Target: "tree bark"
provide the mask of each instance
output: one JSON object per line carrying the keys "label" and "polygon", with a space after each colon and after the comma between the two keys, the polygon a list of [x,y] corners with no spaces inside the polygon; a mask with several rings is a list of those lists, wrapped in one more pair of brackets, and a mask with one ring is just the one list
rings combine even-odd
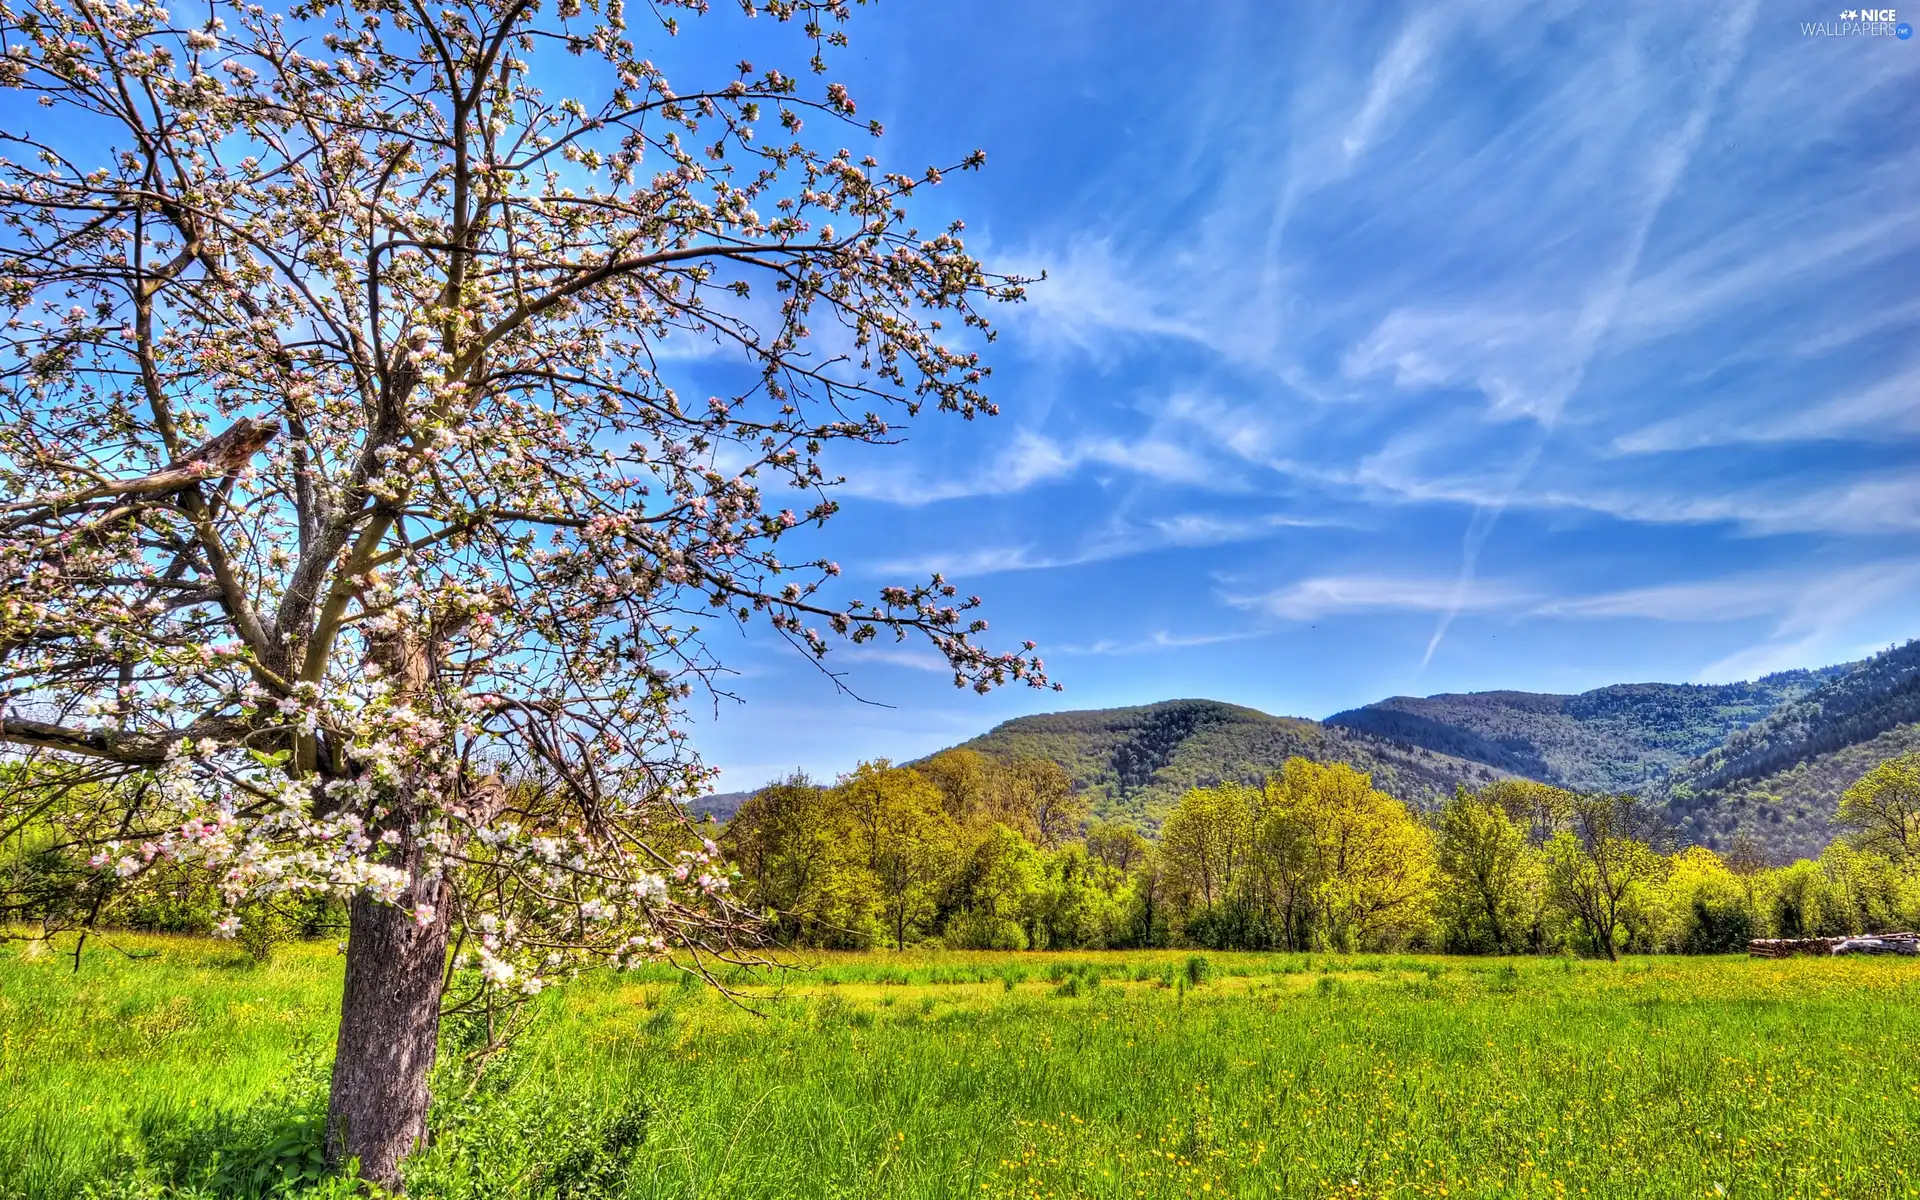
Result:
{"label": "tree bark", "polygon": [[327,1150],[329,1160],[339,1167],[357,1158],[361,1177],[397,1189],[400,1162],[424,1140],[430,1099],[428,1077],[435,1057],[450,919],[443,881],[422,881],[414,886],[431,889],[436,907],[435,919],[422,928],[405,912],[360,893],[351,902],[345,985],[328,1109]]}

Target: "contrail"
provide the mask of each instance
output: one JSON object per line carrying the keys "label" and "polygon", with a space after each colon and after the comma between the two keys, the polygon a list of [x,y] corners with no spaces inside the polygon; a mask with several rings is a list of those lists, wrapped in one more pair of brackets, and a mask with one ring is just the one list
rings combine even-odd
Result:
{"label": "contrail", "polygon": [[1676,138],[1661,153],[1655,164],[1656,181],[1628,247],[1609,279],[1587,304],[1573,330],[1578,353],[1568,381],[1540,416],[1540,435],[1517,464],[1511,481],[1497,501],[1476,507],[1463,539],[1462,563],[1448,607],[1440,617],[1420,665],[1421,672],[1430,663],[1459,612],[1472,585],[1481,548],[1552,437],[1565,406],[1577,392],[1600,341],[1608,331],[1639,265],[1651,228],[1690,161],[1725,86],[1744,51],[1758,5],[1750,0],[1731,16],[1725,50],[1714,62],[1705,87]]}

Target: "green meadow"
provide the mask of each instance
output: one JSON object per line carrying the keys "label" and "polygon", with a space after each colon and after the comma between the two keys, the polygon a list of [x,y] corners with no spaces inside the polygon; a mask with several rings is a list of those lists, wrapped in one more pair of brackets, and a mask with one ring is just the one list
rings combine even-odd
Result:
{"label": "green meadow", "polygon": [[[583,978],[538,997],[523,1037],[478,1070],[463,1057],[478,1031],[450,1024],[437,1083],[432,1144],[407,1166],[413,1197],[1645,1197],[1920,1196],[1920,964],[1905,961],[1631,957],[1617,964],[1568,960],[1140,952],[1029,954],[913,953],[798,955],[791,971],[731,976],[732,1000],[665,967]],[[0,1197],[346,1196],[357,1189],[320,1169],[321,1126],[341,961],[331,946],[292,945],[261,967],[223,942],[119,935],[81,960],[0,947]]]}

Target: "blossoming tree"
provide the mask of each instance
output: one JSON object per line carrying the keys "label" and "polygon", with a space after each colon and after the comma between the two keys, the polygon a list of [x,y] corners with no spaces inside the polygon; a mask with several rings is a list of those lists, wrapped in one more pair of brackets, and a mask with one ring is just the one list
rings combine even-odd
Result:
{"label": "blossoming tree", "polygon": [[[282,12],[222,2],[185,20],[147,0],[0,0],[0,221],[0,738],[37,768],[0,801],[6,828],[37,821],[105,879],[135,884],[157,864],[203,864],[233,904],[275,893],[323,891],[350,897],[346,977],[329,1112],[329,1153],[386,1182],[422,1135],[443,989],[461,963],[482,992],[532,991],[579,960],[729,952],[752,922],[728,902],[726,870],[672,804],[708,779],[676,723],[693,689],[715,685],[703,622],[763,622],[817,660],[838,639],[927,636],[963,685],[1046,684],[1040,659],[981,647],[983,623],[941,578],[855,602],[833,594],[833,563],[781,559],[780,541],[833,515],[832,445],[887,442],[897,412],[991,413],[977,350],[991,335],[981,305],[1019,297],[1021,280],[987,273],[952,228],[918,233],[906,205],[942,173],[895,174],[810,136],[871,139],[844,88],[742,63],[681,91],[646,56],[705,0],[655,0],[634,30],[619,0],[312,0]],[[788,24],[818,76],[848,14],[839,0],[741,0],[744,14]]]}

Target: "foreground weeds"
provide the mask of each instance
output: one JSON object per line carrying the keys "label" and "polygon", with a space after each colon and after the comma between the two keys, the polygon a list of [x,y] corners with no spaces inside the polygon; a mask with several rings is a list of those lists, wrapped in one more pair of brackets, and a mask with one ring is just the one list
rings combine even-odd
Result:
{"label": "foreground weeds", "polygon": [[[1920,1040],[1920,963],[1848,960],[1640,959],[1613,965],[1578,961],[1156,953],[807,955],[803,971],[731,978],[737,1002],[684,985],[669,967],[594,979],[543,997],[531,1032],[477,1078],[448,1045],[431,1145],[410,1164],[412,1197],[766,1197],[1585,1196],[1899,1197],[1920,1195],[1920,1081],[1910,1048]],[[329,1197],[359,1190],[321,1169],[321,1121],[340,966],[330,947],[293,947],[266,966],[205,942],[144,938],[82,964],[0,950],[0,1197]]]}

